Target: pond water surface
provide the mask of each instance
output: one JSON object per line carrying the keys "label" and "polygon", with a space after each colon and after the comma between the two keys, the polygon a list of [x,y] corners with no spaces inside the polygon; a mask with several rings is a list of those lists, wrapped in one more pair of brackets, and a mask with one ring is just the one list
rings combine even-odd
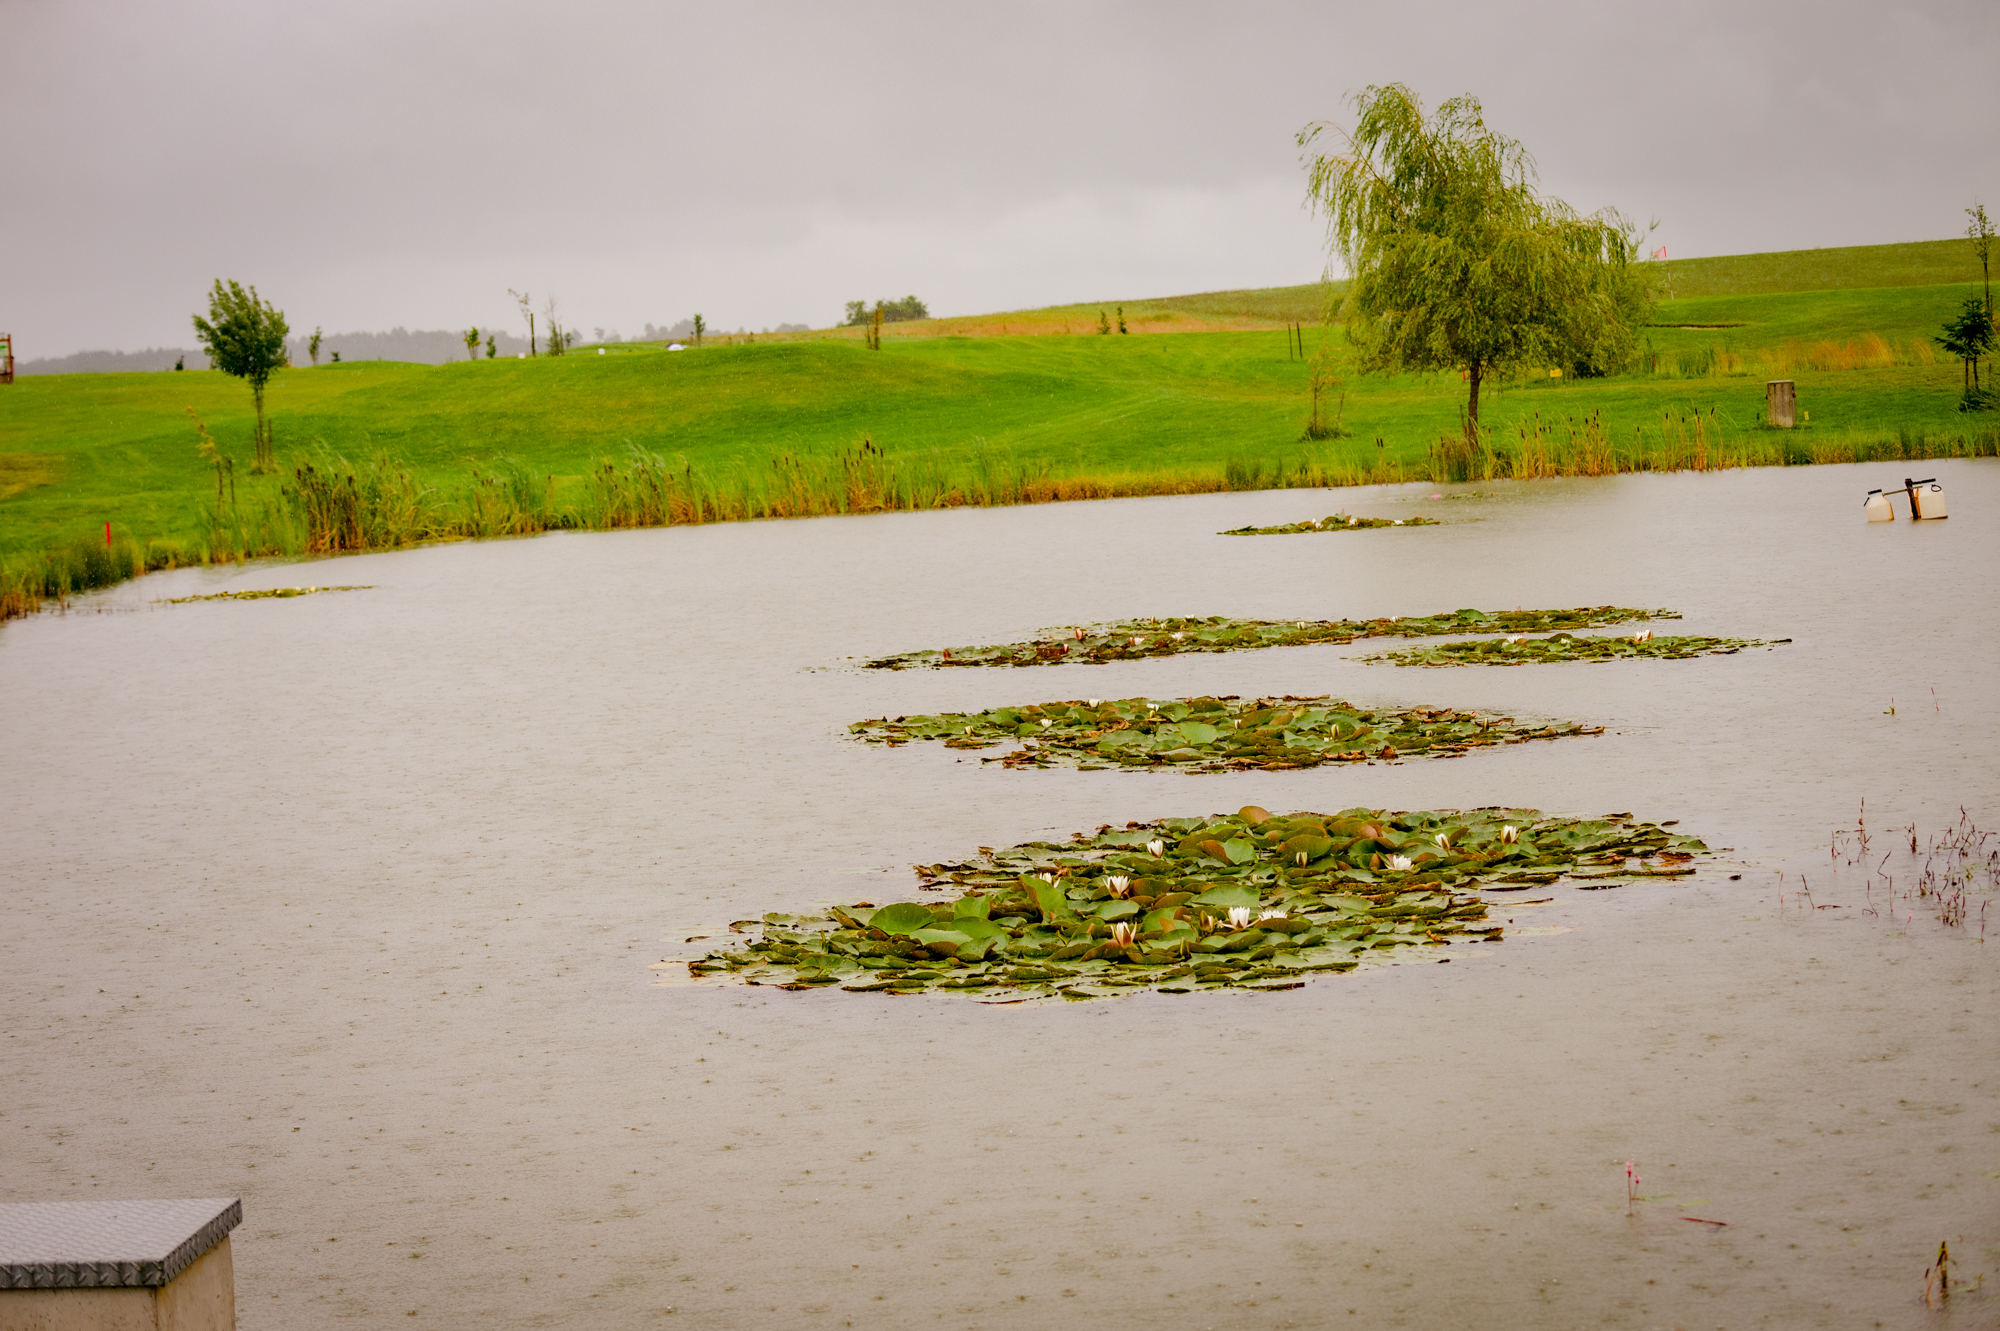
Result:
{"label": "pond water surface", "polygon": [[[1902,849],[1872,881],[1827,850],[1865,803],[1876,858],[1960,820],[1999,825],[2000,464],[1922,463],[1950,488],[1948,522],[1865,526],[1859,501],[1905,469],[1883,465],[1454,487],[1246,494],[563,536],[153,578],[0,631],[5,930],[0,930],[0,1200],[242,1195],[235,1270],[244,1329],[352,1326],[1527,1327],[1991,1326],[2000,1304],[1961,1292],[1942,1319],[1921,1306],[1937,1242],[2000,1287],[2000,990],[1977,896],[1966,928],[1941,926]],[[1508,940],[1272,994],[1202,994],[1032,1005],[660,983],[689,937],[764,911],[914,896],[908,865],[1110,822],[1237,809],[1512,806],[1677,820],[1727,853],[1695,878],[1498,906]],[[850,720],[1064,698],[1330,692],[1366,705],[1447,704],[1605,724],[1607,734],[1418,763],[1232,775],[1006,770],[930,745],[888,750],[843,739]],[[1432,671],[1357,663],[1376,643],[1034,670],[860,672],[847,658],[1019,638],[1045,626],[1148,614],[1345,617],[1608,603],[1684,610],[1664,631],[1793,640],[1771,649],[1694,660]],[[1446,527],[1243,539],[1220,531],[1326,515],[1447,516]],[[163,606],[166,595],[311,583],[372,584],[336,595]],[[1648,1198],[1627,1214],[1625,1160]]]}

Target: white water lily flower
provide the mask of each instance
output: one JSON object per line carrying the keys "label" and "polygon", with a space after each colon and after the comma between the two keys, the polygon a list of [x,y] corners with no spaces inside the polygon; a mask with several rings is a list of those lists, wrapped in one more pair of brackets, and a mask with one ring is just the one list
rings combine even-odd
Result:
{"label": "white water lily flower", "polygon": [[1449,837],[1448,833],[1440,832],[1434,836],[1435,843],[1442,849],[1449,849]]}
{"label": "white water lily flower", "polygon": [[1251,912],[1249,907],[1231,907],[1228,912],[1228,922],[1231,928],[1239,930],[1248,927],[1251,921]]}
{"label": "white water lily flower", "polygon": [[1359,518],[1355,516],[1350,516],[1347,521],[1349,526],[1353,526],[1358,525]]}
{"label": "white water lily flower", "polygon": [[1504,825],[1501,831],[1500,839],[1503,844],[1516,844],[1519,840],[1519,831],[1514,825]]}
{"label": "white water lily flower", "polygon": [[1086,705],[1091,708],[1095,709],[1101,706],[1102,699],[1091,698],[1086,700]]}
{"label": "white water lily flower", "polygon": [[1393,855],[1388,858],[1386,864],[1389,869],[1397,871],[1406,871],[1412,869],[1412,861],[1409,857],[1400,855]]}
{"label": "white water lily flower", "polygon": [[1112,940],[1117,947],[1127,947],[1132,945],[1136,939],[1136,931],[1130,923],[1124,922],[1118,922],[1112,926]]}
{"label": "white water lily flower", "polygon": [[1650,641],[1653,636],[1652,630],[1648,629],[1637,632],[1632,635],[1632,640],[1636,643],[1642,643]]}
{"label": "white water lily flower", "polygon": [[1183,639],[1185,635],[1183,632],[1174,632],[1171,636],[1174,641],[1179,641]]}
{"label": "white water lily flower", "polygon": [[1050,719],[1042,719],[1039,724],[1045,729],[1051,727],[1053,723]]}
{"label": "white water lily flower", "polygon": [[1296,853],[1295,858],[1296,864],[1300,867],[1305,867],[1308,862],[1308,852],[1302,850]]}
{"label": "white water lily flower", "polygon": [[1131,886],[1131,881],[1128,875],[1110,875],[1105,880],[1105,886],[1113,897],[1122,899],[1129,893]]}
{"label": "white water lily flower", "polygon": [[1261,911],[1258,916],[1259,922],[1272,919],[1286,918],[1287,912],[1281,908],[1269,908]]}
{"label": "white water lily flower", "polygon": [[1084,632],[1081,628],[1073,629],[1073,638],[1080,641],[1085,637]]}
{"label": "white water lily flower", "polygon": [[1142,638],[1136,636],[1131,639],[1131,646],[1134,648],[1139,648],[1142,644]]}
{"label": "white water lily flower", "polygon": [[1505,645],[1516,645],[1522,640],[1520,635],[1506,637],[1504,640]]}
{"label": "white water lily flower", "polygon": [[1308,626],[1306,621],[1296,621],[1296,627],[1300,629],[1304,629]]}
{"label": "white water lily flower", "polygon": [[1146,842],[1146,849],[1149,855],[1156,857],[1164,857],[1165,842],[1160,839],[1153,839]]}
{"label": "white water lily flower", "polygon": [[1054,884],[1056,875],[1054,873],[1045,871],[1038,875],[1045,883]]}
{"label": "white water lily flower", "polygon": [[1397,520],[1393,520],[1392,525],[1404,525],[1404,520],[1398,519]]}

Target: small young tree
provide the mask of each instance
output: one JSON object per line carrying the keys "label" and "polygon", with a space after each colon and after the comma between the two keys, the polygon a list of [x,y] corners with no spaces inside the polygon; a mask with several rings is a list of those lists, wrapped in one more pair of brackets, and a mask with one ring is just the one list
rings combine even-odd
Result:
{"label": "small young tree", "polygon": [[[1476,97],[1449,99],[1429,118],[1415,95],[1402,84],[1368,88],[1354,98],[1358,119],[1340,154],[1308,157],[1309,197],[1328,218],[1328,242],[1353,278],[1343,307],[1365,370],[1464,370],[1468,382],[1467,439],[1477,435],[1481,383],[1492,374],[1523,365],[1560,365],[1585,361],[1607,369],[1630,357],[1634,311],[1645,309],[1651,296],[1631,270],[1636,241],[1622,218],[1608,210],[1583,218],[1561,201],[1536,194],[1532,160],[1519,144],[1486,128]],[[1310,149],[1328,125],[1315,122],[1295,136],[1300,149]]]}
{"label": "small young tree", "polygon": [[477,352],[480,342],[480,336],[476,326],[467,330],[463,339],[468,351],[468,360],[477,360]]}
{"label": "small young tree", "polygon": [[1128,333],[1122,306],[1116,307],[1116,316],[1117,330],[1119,334],[1124,335]]}
{"label": "small young tree", "polygon": [[574,334],[567,332],[560,326],[556,299],[552,294],[545,302],[544,310],[546,315],[547,333],[546,343],[549,353],[553,356],[561,356],[574,341]]}
{"label": "small young tree", "polygon": [[1943,349],[1962,360],[1962,410],[1980,410],[1990,405],[1990,395],[1980,387],[1978,360],[1989,352],[1994,342],[1994,325],[1980,297],[1967,297],[1956,315],[1945,323],[1941,334],[1932,339]]}
{"label": "small young tree", "polygon": [[497,353],[496,338],[495,334],[489,333],[485,340],[486,355],[487,359],[494,359]]}
{"label": "small young tree", "polygon": [[1098,335],[1108,335],[1111,331],[1111,327],[1110,322],[1104,311],[1100,310],[1097,331]]}
{"label": "small young tree", "polygon": [[530,294],[509,289],[509,293],[517,302],[530,330],[530,357],[538,355],[535,315],[532,307]]}
{"label": "small young tree", "polygon": [[1976,202],[1973,207],[1965,209],[1969,222],[1966,233],[1981,264],[1985,288],[1984,306],[1990,322],[1993,312],[1990,283],[1990,252],[1995,233],[1982,204]]}
{"label": "small young tree", "polygon": [[308,341],[308,349],[312,365],[316,367],[319,361],[319,356],[322,343],[322,331],[317,326]]}
{"label": "small young tree", "polygon": [[210,294],[208,319],[193,315],[194,327],[213,367],[245,380],[252,390],[255,409],[253,472],[261,473],[275,468],[271,429],[264,408],[264,394],[271,375],[286,364],[287,325],[283,313],[258,297],[255,288],[217,280]]}
{"label": "small young tree", "polygon": [[[1347,433],[1342,424],[1344,413],[1344,381],[1337,372],[1336,360],[1332,348],[1323,340],[1309,361],[1310,416],[1303,434],[1304,439],[1317,441],[1341,437]],[[1323,415],[1323,398],[1336,389],[1342,390],[1331,423]]]}
{"label": "small young tree", "polygon": [[701,314],[697,313],[692,317],[692,335],[694,346],[699,347],[703,335],[706,330],[706,324],[704,318]]}

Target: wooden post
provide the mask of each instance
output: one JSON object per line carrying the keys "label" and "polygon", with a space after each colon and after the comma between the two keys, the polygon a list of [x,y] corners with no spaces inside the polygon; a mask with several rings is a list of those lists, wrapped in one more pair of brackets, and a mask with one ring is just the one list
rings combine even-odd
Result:
{"label": "wooden post", "polygon": [[1794,428],[1796,403],[1794,382],[1790,380],[1767,381],[1767,419],[1769,424],[1782,428]]}

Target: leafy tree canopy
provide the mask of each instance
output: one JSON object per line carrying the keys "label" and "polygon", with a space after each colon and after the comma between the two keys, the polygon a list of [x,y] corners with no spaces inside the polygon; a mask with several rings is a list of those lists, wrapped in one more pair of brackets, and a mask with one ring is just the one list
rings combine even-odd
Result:
{"label": "leafy tree canopy", "polygon": [[235,281],[216,281],[210,294],[208,320],[196,315],[192,318],[197,335],[214,368],[245,379],[259,396],[272,374],[286,363],[287,324],[283,313],[259,298],[254,287],[245,288]]}
{"label": "leafy tree canopy", "polygon": [[[1353,278],[1342,310],[1367,370],[1464,370],[1469,381],[1468,430],[1477,426],[1481,379],[1523,365],[1571,366],[1591,374],[1622,368],[1632,358],[1633,330],[1651,307],[1651,284],[1635,262],[1640,234],[1612,209],[1582,217],[1562,201],[1536,194],[1534,164],[1522,146],[1486,127],[1476,97],[1446,100],[1430,118],[1408,87],[1369,87],[1354,98],[1358,122],[1351,133],[1320,121],[1300,131],[1296,142],[1307,155],[1310,200],[1328,219],[1328,242]],[[1322,156],[1310,150],[1328,128],[1343,138],[1345,151]]]}

